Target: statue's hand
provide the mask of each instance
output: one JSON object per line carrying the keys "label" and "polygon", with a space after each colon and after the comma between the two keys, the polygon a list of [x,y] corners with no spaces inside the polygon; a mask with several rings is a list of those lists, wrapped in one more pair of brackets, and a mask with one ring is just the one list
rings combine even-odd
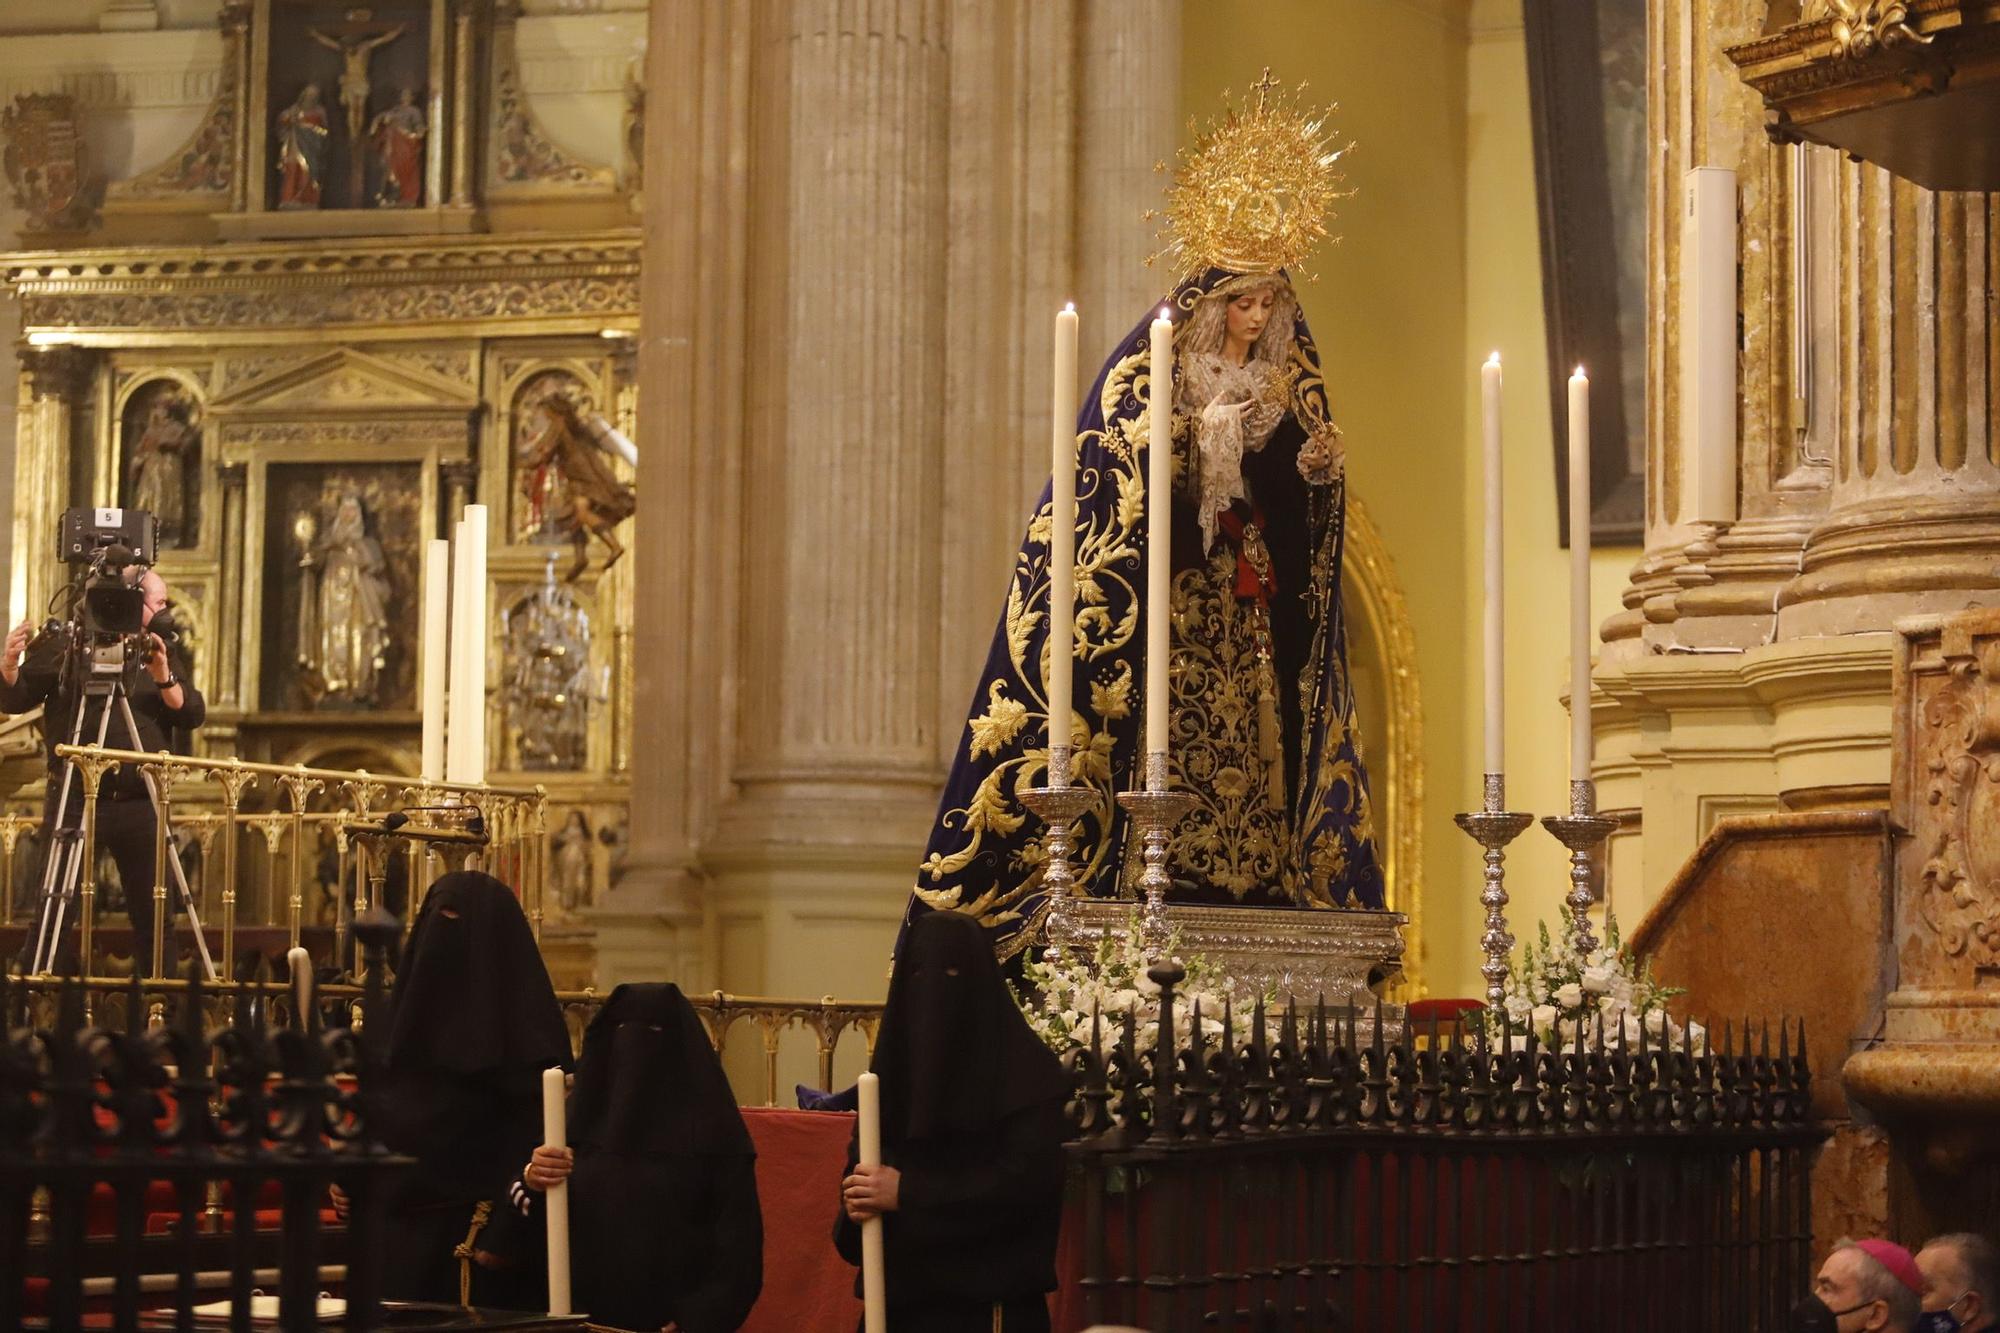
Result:
{"label": "statue's hand", "polygon": [[1343,474],[1345,454],[1338,428],[1329,425],[1309,436],[1297,455],[1297,467],[1302,478],[1311,484],[1322,485],[1330,484]]}

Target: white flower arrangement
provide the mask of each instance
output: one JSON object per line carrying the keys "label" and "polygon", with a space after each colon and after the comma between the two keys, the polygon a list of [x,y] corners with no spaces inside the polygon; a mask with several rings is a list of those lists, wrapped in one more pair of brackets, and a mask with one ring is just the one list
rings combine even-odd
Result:
{"label": "white flower arrangement", "polygon": [[[1014,997],[1031,1028],[1058,1055],[1090,1043],[1093,1018],[1100,1019],[1106,1047],[1116,1040],[1127,1014],[1134,1018],[1137,1040],[1147,1045],[1160,1020],[1160,987],[1147,974],[1149,963],[1136,913],[1121,932],[1106,932],[1092,953],[1074,946],[1064,949],[1058,963],[1043,962],[1039,949],[1030,953],[1023,965],[1024,985],[1015,989]],[[1187,974],[1174,990],[1173,1029],[1178,1041],[1186,1041],[1194,1011],[1199,1007],[1203,1037],[1212,1044],[1222,1036],[1224,1013],[1229,1012],[1236,1041],[1247,1041],[1254,1021],[1254,1005],[1237,1004],[1226,1010],[1225,998],[1237,992],[1221,966],[1203,956],[1182,951],[1178,930],[1169,939],[1163,955],[1176,961]],[[1275,998],[1265,995],[1267,1007]]]}
{"label": "white flower arrangement", "polygon": [[1506,985],[1504,1011],[1487,1012],[1488,1032],[1498,1039],[1506,1018],[1515,1048],[1524,1047],[1530,1030],[1543,1046],[1575,1047],[1580,1031],[1586,1042],[1594,1041],[1600,1027],[1607,1046],[1615,1046],[1621,1037],[1635,1050],[1643,1037],[1647,1045],[1701,1043],[1706,1035],[1701,1025],[1690,1021],[1684,1028],[1670,1017],[1667,1002],[1685,991],[1660,985],[1651,974],[1650,963],[1641,965],[1621,942],[1616,920],[1607,915],[1604,943],[1580,958],[1567,938],[1559,949],[1553,942],[1546,922],[1539,926],[1539,945],[1528,943],[1512,967]]}

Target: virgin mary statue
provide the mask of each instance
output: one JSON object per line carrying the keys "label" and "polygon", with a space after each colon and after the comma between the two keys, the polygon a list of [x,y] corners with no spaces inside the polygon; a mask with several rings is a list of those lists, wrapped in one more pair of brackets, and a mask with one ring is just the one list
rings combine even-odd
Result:
{"label": "virgin mary statue", "polygon": [[[1107,359],[1077,417],[1076,618],[1077,697],[1068,724],[1074,781],[1096,788],[1102,798],[1076,829],[1077,891],[1112,898],[1136,881],[1138,857],[1112,793],[1139,786],[1146,566],[1144,455],[1155,400],[1171,401],[1173,447],[1170,780],[1197,803],[1173,834],[1170,901],[1308,908],[1383,907],[1384,888],[1348,670],[1341,581],[1345,512],[1344,448],[1330,416],[1317,350],[1288,273],[1320,237],[1339,182],[1320,118],[1305,113],[1265,76],[1253,106],[1232,114],[1183,161],[1173,194],[1168,252],[1187,273],[1160,306],[1172,318],[1175,376],[1169,397],[1149,381],[1149,309]],[[1047,782],[1046,617],[1051,500],[1045,488],[1020,550],[1006,604],[918,876],[910,911],[956,910],[980,919],[1004,958],[1029,945],[1048,906],[1041,886],[1045,828],[1019,804],[1020,791]]]}

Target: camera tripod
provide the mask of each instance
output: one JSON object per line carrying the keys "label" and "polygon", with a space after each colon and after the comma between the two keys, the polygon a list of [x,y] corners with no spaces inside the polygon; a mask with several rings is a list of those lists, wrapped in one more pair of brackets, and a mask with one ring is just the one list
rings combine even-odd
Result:
{"label": "camera tripod", "polygon": [[[65,763],[56,812],[56,827],[50,835],[44,869],[31,974],[52,972],[84,869],[83,801],[78,799],[74,817],[71,810],[77,766]],[[126,653],[120,648],[114,657],[101,647],[90,652],[88,674],[83,682],[69,742],[80,746],[91,701],[98,701],[95,745],[104,746],[115,705],[135,749],[139,735],[124,678]],[[151,773],[143,768],[139,771],[157,822],[155,880],[169,874],[180,905],[186,913],[206,981],[219,979],[172,834],[168,810]],[[172,896],[166,904],[156,904],[154,930],[163,942],[170,937],[174,916]],[[126,885],[127,894],[153,891],[153,886]],[[135,939],[134,952],[147,943]]]}

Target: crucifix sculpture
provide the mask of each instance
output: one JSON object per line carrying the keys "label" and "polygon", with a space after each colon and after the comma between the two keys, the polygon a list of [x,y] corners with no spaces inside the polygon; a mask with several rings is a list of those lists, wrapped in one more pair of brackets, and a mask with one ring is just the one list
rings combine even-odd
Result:
{"label": "crucifix sculpture", "polygon": [[349,206],[359,207],[366,194],[365,172],[367,156],[363,150],[370,87],[369,66],[374,51],[398,39],[409,30],[409,23],[400,23],[385,29],[368,21],[372,18],[368,10],[350,10],[347,22],[327,25],[327,30],[308,28],[308,35],[316,42],[342,56],[342,70],[337,87],[338,98],[346,113],[350,175]]}

